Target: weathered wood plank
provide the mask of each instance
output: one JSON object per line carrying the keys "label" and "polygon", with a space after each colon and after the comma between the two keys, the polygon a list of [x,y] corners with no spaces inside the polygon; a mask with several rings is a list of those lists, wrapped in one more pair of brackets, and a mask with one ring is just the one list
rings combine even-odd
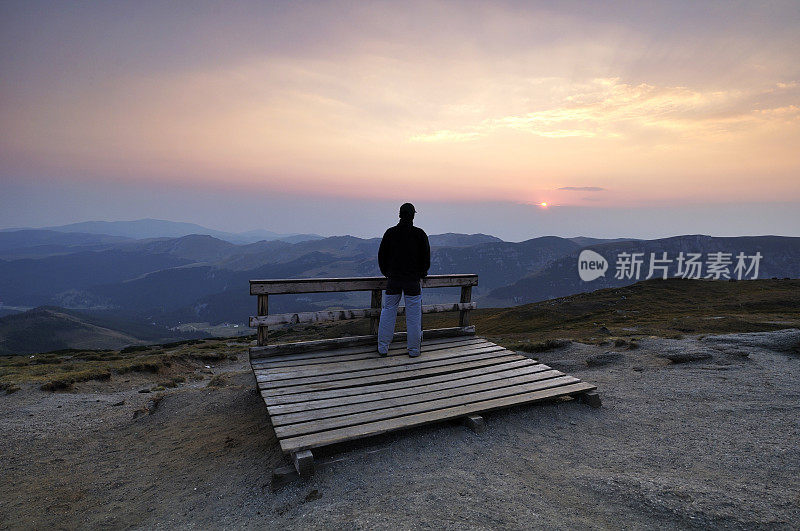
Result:
{"label": "weathered wood plank", "polygon": [[[385,375],[429,367],[435,367],[451,365],[474,360],[496,358],[500,355],[512,355],[521,358],[517,355],[498,347],[486,347],[485,349],[469,352],[459,356],[440,359],[428,360],[408,359],[417,362],[397,365],[373,368],[364,371],[295,377],[284,379],[274,379],[271,375],[255,374],[260,389],[264,390],[285,387],[293,387],[344,380],[356,380],[362,377]],[[395,379],[401,379],[404,375],[399,375]]]}
{"label": "weathered wood plank", "polygon": [[[276,436],[280,439],[349,426],[420,413],[476,402],[501,398],[576,383],[581,381],[569,375],[545,380],[500,388],[493,388],[468,395],[461,395],[410,404],[398,404],[391,408],[368,411],[328,418],[316,418],[310,421],[280,426],[273,426]],[[319,413],[318,410],[312,413]]]}
{"label": "weathered wood plank", "polygon": [[[287,343],[253,347],[249,348],[250,359],[278,356],[286,354],[333,349],[338,348],[372,344],[377,342],[377,336],[373,335],[352,336],[328,339]],[[427,339],[462,336],[470,336],[475,334],[474,326],[468,327],[455,327],[424,330],[423,337]],[[395,332],[392,341],[406,341],[406,332]]]}
{"label": "weathered wood plank", "polygon": [[477,352],[489,352],[503,349],[503,347],[491,344],[477,344],[479,345],[460,346],[428,352],[423,356],[414,358],[397,355],[384,358],[376,354],[374,357],[366,359],[323,364],[310,367],[305,366],[299,367],[275,367],[254,369],[256,376],[268,376],[270,381],[298,378],[309,376],[319,376],[328,374],[349,373],[356,374],[360,371],[405,365],[414,365],[427,361],[457,357],[473,354]]}
{"label": "weathered wood plank", "polygon": [[516,405],[524,404],[546,399],[596,389],[594,385],[581,382],[573,384],[478,402],[474,402],[437,410],[351,426],[289,438],[280,439],[281,448],[286,453],[295,452],[301,449],[311,448],[328,445],[358,438],[380,434],[399,429],[408,428],[459,417],[469,414],[476,414]]}
{"label": "weathered wood plank", "polygon": [[371,309],[378,309],[378,317],[372,317],[370,321],[370,334],[375,335],[378,333],[379,323],[379,317],[382,306],[382,297],[383,291],[379,289],[376,289],[371,291]]}
{"label": "weathered wood plank", "polygon": [[[329,292],[382,290],[386,288],[387,279],[383,277],[346,277],[342,278],[319,278],[250,280],[250,295],[269,294],[284,294]],[[478,279],[477,274],[452,274],[450,275],[429,275],[422,280],[422,288],[428,288],[471,286],[477,285]]]}
{"label": "weathered wood plank", "polygon": [[[556,370],[552,370],[531,374],[526,374],[514,377],[501,381],[493,381],[459,387],[434,390],[417,394],[399,397],[379,396],[371,401],[341,406],[290,413],[279,413],[277,406],[268,407],[273,426],[283,426],[291,424],[309,422],[316,422],[323,419],[353,415],[382,410],[392,408],[392,412],[386,412],[385,416],[396,416],[394,413],[414,404],[445,399],[460,397],[463,403],[468,402],[486,392],[493,391],[500,393],[506,388],[515,388],[523,392],[531,390],[523,387],[527,384],[539,383],[549,380],[557,380],[565,384],[580,381],[575,378],[567,376]],[[572,378],[568,382],[562,378]]]}
{"label": "weathered wood plank", "polygon": [[[276,369],[296,370],[304,368],[310,369],[314,368],[325,369],[321,366],[333,365],[343,362],[350,362],[364,360],[383,360],[394,359],[402,357],[407,357],[408,352],[404,345],[404,347],[389,350],[386,357],[380,356],[377,352],[372,350],[355,354],[295,360],[290,360],[283,363],[267,365],[259,365],[253,364],[253,370]],[[478,346],[489,346],[493,344],[486,341],[477,340],[472,342],[461,344],[444,344],[423,346],[421,349],[422,354],[432,353],[447,349],[460,347],[469,348],[475,348]]]}
{"label": "weathered wood plank", "polygon": [[[287,355],[273,358],[264,358],[253,360],[251,364],[254,369],[278,367],[305,366],[374,358],[378,357],[375,345],[370,346],[354,347],[304,354]],[[425,340],[421,347],[421,352],[427,352],[460,346],[479,344],[489,345],[489,341],[479,338],[466,337],[462,338],[445,338],[437,340]],[[389,357],[407,354],[407,346],[404,341],[397,344],[392,343],[388,351]]]}
{"label": "weathered wood plank", "polygon": [[[513,368],[492,372],[486,372],[480,369],[461,373],[450,373],[444,376],[436,376],[414,380],[367,386],[341,391],[363,391],[359,394],[345,396],[328,392],[318,392],[319,397],[311,397],[312,393],[304,394],[309,398],[291,403],[279,397],[266,397],[264,400],[271,415],[278,415],[308,411],[316,409],[334,408],[389,398],[410,397],[414,395],[484,383],[495,382],[515,377],[553,371],[550,367],[541,364],[527,365],[515,365],[522,362],[511,362],[505,365]],[[468,374],[466,377],[460,378],[461,374]],[[404,388],[395,384],[405,384]]]}
{"label": "weathered wood plank", "polygon": [[[259,317],[266,317],[268,313],[268,295],[259,295],[257,305],[257,313]],[[260,347],[266,345],[268,341],[268,328],[265,324],[258,327],[257,334],[257,343]]]}
{"label": "weathered wood plank", "polygon": [[[249,320],[249,327],[271,326],[285,324],[310,323],[325,322],[366,318],[376,319],[380,317],[381,308],[365,308],[360,309],[324,310],[326,311],[289,313],[257,316],[251,316]],[[475,310],[477,306],[475,302],[470,303],[459,303],[422,305],[422,314]],[[397,311],[398,315],[405,315],[405,306],[400,306]],[[377,327],[373,333],[377,334]]]}
{"label": "weathered wood plank", "polygon": [[446,373],[451,373],[520,360],[517,354],[499,357],[491,357],[491,352],[488,358],[474,356],[470,361],[454,364],[447,364],[448,360],[435,363],[444,364],[398,372],[382,374],[374,374],[370,376],[340,380],[326,381],[315,383],[306,383],[301,386],[266,388],[259,384],[263,396],[281,396],[296,393],[336,389],[397,381],[402,379],[406,380]]}
{"label": "weathered wood plank", "polygon": [[314,458],[312,452],[309,450],[302,450],[293,454],[293,462],[297,472],[300,477],[305,479],[309,478],[313,475],[315,467],[314,466]]}
{"label": "weathered wood plank", "polygon": [[[471,302],[471,296],[472,286],[463,286],[461,289],[461,298],[460,300],[461,304],[466,304]],[[469,314],[467,310],[475,308],[468,308],[464,307],[466,308],[462,308],[459,314],[459,326],[469,326]]]}
{"label": "weathered wood plank", "polygon": [[474,369],[385,383],[370,384],[357,387],[342,388],[323,391],[313,391],[277,396],[271,396],[262,392],[262,396],[267,406],[282,405],[304,407],[307,403],[311,409],[316,402],[324,402],[330,400],[341,400],[345,403],[358,400],[363,396],[368,396],[373,393],[396,390],[402,392],[407,390],[412,393],[417,392],[423,392],[427,386],[435,385],[441,383],[453,383],[456,387],[459,381],[480,377],[491,378],[495,373],[500,378],[513,376],[515,371],[523,369],[549,370],[549,367],[529,359],[523,359]]}

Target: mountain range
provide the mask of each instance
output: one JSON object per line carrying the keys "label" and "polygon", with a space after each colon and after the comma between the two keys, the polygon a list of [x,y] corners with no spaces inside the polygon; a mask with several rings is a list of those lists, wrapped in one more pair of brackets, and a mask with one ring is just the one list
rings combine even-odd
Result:
{"label": "mountain range", "polygon": [[[376,257],[380,239],[338,236],[291,241],[277,239],[238,243],[206,234],[131,238],[131,232],[109,234],[42,229],[0,230],[0,315],[45,305],[52,312],[85,318],[126,320],[133,326],[156,327],[165,338],[175,337],[174,329],[187,323],[243,323],[255,310],[255,299],[248,294],[248,280],[260,278],[379,276]],[[541,237],[519,242],[507,242],[488,234],[447,234],[429,235],[432,249],[431,274],[478,273],[480,285],[472,291],[479,307],[516,305],[604,288],[634,284],[637,278],[615,278],[615,259],[620,253],[667,254],[674,257],[680,252],[761,254],[759,277],[800,277],[800,238],[769,236],[727,238],[693,235],[651,240]],[[305,311],[336,307],[367,307],[368,293],[278,295],[270,298],[270,313]],[[597,279],[587,283],[578,277],[577,258],[583,249],[590,249],[608,260],[608,271]],[[457,301],[458,288],[426,290],[426,303]],[[121,226],[91,222],[77,225],[96,229]],[[169,231],[189,230],[181,224]]]}
{"label": "mountain range", "polygon": [[[323,237],[315,234],[301,234],[297,233],[283,234],[265,230],[254,230],[237,233],[225,232],[207,228],[197,224],[154,219],[142,219],[130,221],[88,221],[58,226],[44,227],[40,230],[65,233],[74,233],[113,236],[135,239],[160,238],[175,238],[194,234],[210,236],[233,243],[250,243],[260,241],[280,240],[292,243],[309,240],[321,239]],[[4,229],[0,232],[18,232],[25,229]]]}

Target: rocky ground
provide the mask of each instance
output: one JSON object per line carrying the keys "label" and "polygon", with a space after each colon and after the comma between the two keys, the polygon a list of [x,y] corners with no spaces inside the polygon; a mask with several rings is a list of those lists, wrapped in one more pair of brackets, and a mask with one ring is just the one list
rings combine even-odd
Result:
{"label": "rocky ground", "polygon": [[800,528],[800,330],[673,339],[646,338],[630,343],[595,345],[572,342],[534,355],[544,362],[598,385],[604,404],[599,410],[567,400],[486,414],[487,431],[478,435],[455,423],[441,424],[320,451],[314,478],[271,492],[271,469],[284,464],[244,354],[209,366],[203,379],[189,378],[176,388],[150,393],[153,375],[132,373],[129,378],[78,383],[68,392],[46,392],[31,384],[12,394],[0,395],[0,454],[3,460],[0,487],[0,528],[188,528],[466,528]]}

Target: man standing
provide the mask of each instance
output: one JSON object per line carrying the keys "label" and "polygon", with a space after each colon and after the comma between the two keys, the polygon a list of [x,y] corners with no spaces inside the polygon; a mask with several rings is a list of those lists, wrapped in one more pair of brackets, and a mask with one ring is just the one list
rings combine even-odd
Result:
{"label": "man standing", "polygon": [[430,249],[428,237],[423,230],[413,225],[413,221],[416,210],[412,204],[406,203],[399,208],[399,223],[386,231],[379,247],[378,260],[380,270],[388,279],[378,330],[378,353],[382,356],[386,356],[393,337],[398,305],[402,294],[405,298],[408,353],[410,357],[420,356],[420,345],[422,336],[421,319],[421,279],[426,276],[430,265]]}

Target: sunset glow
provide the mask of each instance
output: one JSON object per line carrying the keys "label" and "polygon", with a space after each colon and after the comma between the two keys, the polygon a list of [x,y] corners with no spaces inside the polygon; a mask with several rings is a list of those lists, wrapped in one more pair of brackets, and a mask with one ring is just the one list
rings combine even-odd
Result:
{"label": "sunset glow", "polygon": [[273,192],[398,201],[411,188],[424,189],[428,201],[461,202],[487,201],[597,207],[635,207],[693,203],[800,201],[800,45],[797,3],[729,5],[725,3],[579,4],[573,8],[525,2],[481,3],[415,2],[400,10],[393,3],[374,2],[349,4],[237,3],[218,10],[179,10],[176,4],[55,4],[43,11],[33,3],[3,3],[0,96],[0,179],[22,183],[46,179],[77,183],[130,184],[263,193]]}

